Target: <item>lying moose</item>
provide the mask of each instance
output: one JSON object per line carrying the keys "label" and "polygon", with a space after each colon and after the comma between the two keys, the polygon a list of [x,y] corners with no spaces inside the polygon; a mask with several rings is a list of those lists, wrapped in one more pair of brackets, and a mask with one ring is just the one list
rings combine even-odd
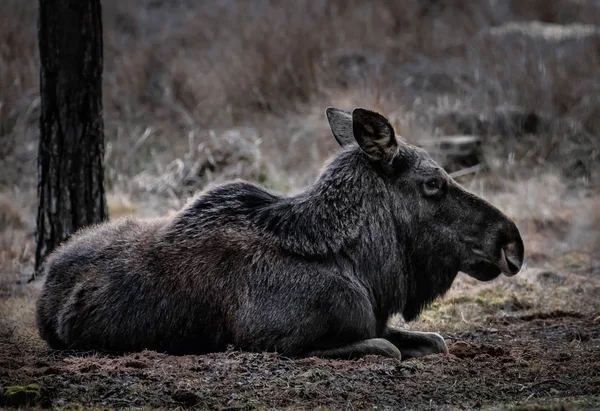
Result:
{"label": "lying moose", "polygon": [[301,194],[286,198],[246,182],[232,182],[211,188],[194,198],[174,217],[146,220],[127,218],[81,230],[49,256],[46,265],[46,279],[37,307],[37,322],[41,336],[55,349],[95,349],[124,352],[148,349],[177,354],[205,353],[226,350],[229,346],[246,351],[275,351],[289,357],[316,356],[335,358],[355,358],[369,354],[403,358],[448,352],[443,338],[437,333],[412,332],[388,327],[390,316],[400,313],[407,322],[416,318],[423,308],[449,289],[459,270],[481,281],[518,274],[524,258],[524,245],[516,225],[495,207],[461,188],[421,149],[397,139],[389,120],[374,112],[359,107],[350,113],[329,107],[326,112],[333,133],[342,149],[333,157],[316,182]]}

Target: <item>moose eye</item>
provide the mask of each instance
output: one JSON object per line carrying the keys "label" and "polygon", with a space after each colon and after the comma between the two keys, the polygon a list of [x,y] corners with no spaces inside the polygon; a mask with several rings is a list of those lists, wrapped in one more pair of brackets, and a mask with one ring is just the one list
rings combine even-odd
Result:
{"label": "moose eye", "polygon": [[426,195],[434,195],[438,193],[442,187],[443,183],[440,179],[436,178],[430,178],[424,182],[424,190]]}

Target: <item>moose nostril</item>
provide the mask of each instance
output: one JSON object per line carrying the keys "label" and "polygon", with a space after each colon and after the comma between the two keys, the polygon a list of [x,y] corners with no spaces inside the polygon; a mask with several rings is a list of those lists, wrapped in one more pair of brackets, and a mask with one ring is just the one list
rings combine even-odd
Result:
{"label": "moose nostril", "polygon": [[511,274],[517,274],[520,270],[522,266],[523,260],[523,256],[522,247],[519,246],[519,243],[509,243],[503,250],[504,257],[507,267]]}
{"label": "moose nostril", "polygon": [[505,252],[505,256],[507,264],[507,265],[511,273],[515,274],[519,272],[521,267],[520,263],[518,263],[514,262]]}

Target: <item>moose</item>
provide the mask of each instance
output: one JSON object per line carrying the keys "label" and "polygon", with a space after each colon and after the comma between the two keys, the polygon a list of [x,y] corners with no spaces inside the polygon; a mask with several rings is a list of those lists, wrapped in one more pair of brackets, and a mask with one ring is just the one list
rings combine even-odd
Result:
{"label": "moose", "polygon": [[224,351],[231,348],[246,351],[273,351],[288,357],[318,356],[324,358],[350,359],[372,354],[401,359],[448,352],[445,341],[439,333],[409,331],[387,325],[392,316],[401,314],[406,321],[415,320],[426,306],[448,291],[459,271],[485,282],[502,275],[513,276],[520,271],[524,257],[524,243],[514,222],[492,205],[462,188],[422,149],[406,142],[383,115],[360,107],[348,112],[331,106],[325,113],[340,149],[329,161],[314,184],[295,196],[282,196],[245,181],[235,181],[211,187],[193,198],[175,216],[152,219],[127,217],[80,230],[51,254],[45,264],[45,280],[37,305],[36,319],[41,337],[54,349],[87,349],[129,353],[146,349],[179,355]]}

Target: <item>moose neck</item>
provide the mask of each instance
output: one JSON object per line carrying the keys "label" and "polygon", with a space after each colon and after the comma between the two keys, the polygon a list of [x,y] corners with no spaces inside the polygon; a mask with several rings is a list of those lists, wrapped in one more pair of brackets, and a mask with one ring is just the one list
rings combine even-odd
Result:
{"label": "moose neck", "polygon": [[259,216],[263,227],[272,232],[280,245],[288,251],[307,257],[329,259],[351,270],[368,289],[378,318],[386,319],[390,315],[402,310],[404,282],[404,255],[392,214],[389,191],[384,181],[376,173],[366,158],[355,149],[350,148],[343,151],[333,159],[316,182],[304,192],[296,196],[282,199],[261,212]]}
{"label": "moose neck", "polygon": [[256,213],[257,223],[273,233],[282,247],[299,255],[321,257],[330,256],[353,247],[360,241],[365,226],[371,223],[372,213],[387,207],[382,206],[388,191],[382,181],[370,170],[366,159],[358,153],[357,149],[350,148],[339,153],[325,169],[316,182],[305,191],[293,197],[284,198]]}

